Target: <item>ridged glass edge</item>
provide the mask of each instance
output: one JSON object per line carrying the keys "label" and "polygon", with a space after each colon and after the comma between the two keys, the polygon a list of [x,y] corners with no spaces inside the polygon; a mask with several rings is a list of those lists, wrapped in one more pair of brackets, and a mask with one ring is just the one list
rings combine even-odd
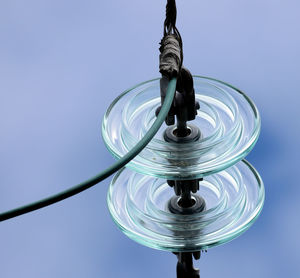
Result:
{"label": "ridged glass edge", "polygon": [[[256,178],[258,187],[260,188],[259,193],[258,201],[258,205],[255,211],[253,211],[247,222],[242,226],[237,227],[232,231],[228,232],[228,238],[223,238],[218,241],[214,241],[210,243],[200,246],[196,249],[188,249],[183,248],[179,250],[171,247],[161,246],[157,241],[149,240],[145,238],[141,238],[135,231],[130,231],[117,221],[115,216],[112,211],[115,210],[111,206],[110,193],[111,187],[107,194],[107,203],[111,217],[118,227],[126,236],[140,244],[148,247],[154,249],[163,251],[176,252],[191,252],[203,250],[206,250],[213,247],[219,246],[223,244],[227,243],[241,235],[251,227],[257,219],[261,213],[264,204],[265,198],[265,190],[263,181],[261,177],[254,167],[246,160],[244,159],[240,161],[245,163],[251,171]],[[116,175],[120,175],[119,171]]]}

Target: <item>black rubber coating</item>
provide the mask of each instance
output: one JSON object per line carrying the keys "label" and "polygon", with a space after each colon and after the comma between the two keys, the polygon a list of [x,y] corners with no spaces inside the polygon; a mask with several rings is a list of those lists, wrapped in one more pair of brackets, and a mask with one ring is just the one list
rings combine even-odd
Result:
{"label": "black rubber coating", "polygon": [[175,196],[170,199],[168,203],[168,208],[171,213],[184,215],[188,215],[196,213],[199,213],[205,210],[206,208],[206,204],[204,199],[198,195],[192,194],[192,199],[194,200],[194,204],[190,207],[186,208],[180,206],[180,201],[181,197],[179,196]]}
{"label": "black rubber coating", "polygon": [[176,134],[177,127],[175,126],[168,127],[164,132],[164,137],[165,141],[169,142],[180,143],[185,143],[194,142],[200,139],[201,136],[200,129],[194,125],[190,124],[188,124],[187,128],[189,131],[188,135],[183,137],[178,137]]}

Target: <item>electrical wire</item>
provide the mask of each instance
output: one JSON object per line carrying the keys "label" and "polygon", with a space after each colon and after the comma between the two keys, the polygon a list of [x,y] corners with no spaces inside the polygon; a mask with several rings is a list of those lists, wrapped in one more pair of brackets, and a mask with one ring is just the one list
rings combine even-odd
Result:
{"label": "electrical wire", "polygon": [[64,191],[60,192],[56,194],[32,203],[7,211],[0,214],[0,222],[37,210],[53,204],[68,198],[77,194],[93,186],[102,181],[117,171],[122,168],[143,150],[155,135],[163,123],[169,111],[172,104],[176,89],[176,84],[177,80],[175,77],[170,80],[165,98],[160,111],[155,121],[151,127],[147,132],[143,138],[139,141],[137,145],[130,150],[130,151],[111,166],[93,177],[83,182]]}

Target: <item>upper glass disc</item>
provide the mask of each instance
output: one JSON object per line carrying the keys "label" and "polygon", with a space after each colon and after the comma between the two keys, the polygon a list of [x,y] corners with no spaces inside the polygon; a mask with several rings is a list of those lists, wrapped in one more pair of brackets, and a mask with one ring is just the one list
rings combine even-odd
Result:
{"label": "upper glass disc", "polygon": [[[179,180],[194,179],[215,173],[227,168],[245,157],[253,147],[258,138],[260,130],[260,117],[256,106],[244,93],[228,84],[211,78],[193,76],[196,99],[200,105],[196,119],[190,123],[199,128],[202,136],[197,142],[187,143],[174,143],[164,141],[163,134],[167,127],[164,123],[154,138],[141,153],[126,166],[137,172],[166,179],[175,179]],[[161,104],[159,79],[155,79],[140,84],[126,91],[113,101],[105,114],[102,127],[102,135],[106,145],[115,157],[120,158],[135,146],[150,128],[156,118],[155,111]]]}

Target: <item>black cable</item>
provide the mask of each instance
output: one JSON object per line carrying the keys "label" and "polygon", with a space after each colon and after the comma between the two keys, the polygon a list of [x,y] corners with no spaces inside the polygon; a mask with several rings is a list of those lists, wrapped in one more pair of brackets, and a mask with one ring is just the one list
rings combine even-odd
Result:
{"label": "black cable", "polygon": [[166,10],[166,18],[164,24],[164,28],[165,34],[163,35],[171,34],[172,30],[173,30],[174,33],[175,24],[176,26],[177,11],[176,4],[175,0],[169,0],[167,1]]}

